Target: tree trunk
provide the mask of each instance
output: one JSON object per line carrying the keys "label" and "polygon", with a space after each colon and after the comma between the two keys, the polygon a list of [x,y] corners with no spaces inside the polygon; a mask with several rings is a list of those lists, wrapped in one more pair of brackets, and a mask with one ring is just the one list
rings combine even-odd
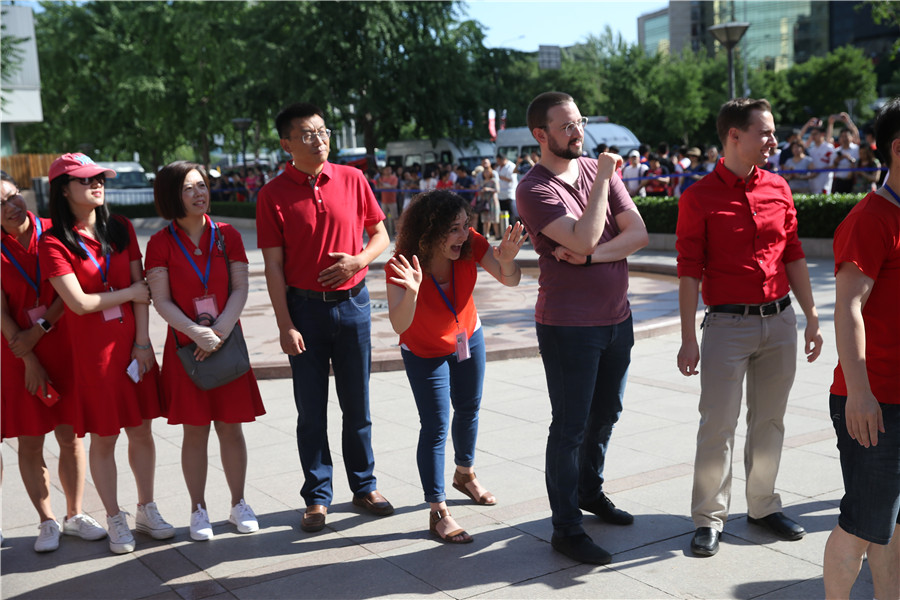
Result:
{"label": "tree trunk", "polygon": [[377,170],[377,166],[375,152],[375,144],[376,144],[374,128],[374,120],[371,113],[366,112],[362,120],[364,143],[366,150],[366,155],[368,168]]}

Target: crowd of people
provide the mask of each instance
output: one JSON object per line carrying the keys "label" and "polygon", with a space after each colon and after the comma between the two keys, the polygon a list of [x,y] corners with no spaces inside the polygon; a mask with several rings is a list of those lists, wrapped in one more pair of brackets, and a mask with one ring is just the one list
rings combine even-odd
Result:
{"label": "crowd of people", "polygon": [[[635,517],[614,505],[604,489],[605,456],[622,410],[634,338],[626,259],[649,242],[634,196],[633,180],[660,171],[659,185],[681,187],[676,241],[682,345],[675,360],[680,373],[702,379],[691,513],[696,529],[690,548],[698,557],[715,555],[730,507],[734,437],[746,385],[748,417],[745,451],[748,521],[786,540],[800,540],[806,530],[784,514],[775,486],[784,435],[784,415],[795,372],[798,332],[790,293],[805,315],[803,352],[816,361],[823,343],[788,180],[766,168],[777,146],[769,102],[742,98],[723,104],[716,123],[723,152],[693,148],[679,151],[690,166],[675,174],[662,172],[664,153],[622,157],[604,148],[596,159],[584,156],[584,119],[570,95],[548,91],[531,100],[526,119],[541,152],[535,158],[485,160],[478,171],[383,169],[375,182],[357,168],[329,163],[330,133],[323,110],[307,102],[286,106],[275,119],[281,146],[292,160],[256,194],[257,236],[281,347],[292,370],[306,533],[324,529],[335,493],[326,414],[332,381],[341,411],[341,453],[353,504],[379,518],[395,511],[377,485],[370,413],[371,312],[365,274],[396,233],[396,245],[385,268],[388,305],[421,426],[416,458],[431,535],[448,544],[474,541],[448,511],[443,474],[448,433],[454,445],[452,487],[480,506],[500,502],[475,476],[474,465],[483,382],[487,374],[483,328],[473,297],[479,266],[503,285],[516,286],[522,274],[515,257],[528,238],[539,256],[540,282],[534,317],[551,409],[545,468],[554,550],[582,563],[607,564],[613,557],[587,535],[582,524],[584,510],[613,525],[629,526]],[[228,519],[240,534],[259,530],[259,521],[244,497],[248,451],[241,428],[266,412],[251,366],[221,374],[197,365],[241,363],[241,315],[248,293],[248,261],[239,231],[208,216],[213,190],[203,165],[178,160],[159,171],[154,186],[156,209],[170,223],[150,238],[143,257],[130,221],[110,213],[104,196],[106,179],[117,175],[80,153],[63,154],[50,167],[50,220],[29,213],[14,181],[4,174],[2,184],[2,438],[19,438],[20,473],[40,520],[35,551],[55,551],[63,534],[108,541],[112,553],[132,552],[137,542],[117,496],[116,443],[124,429],[137,492],[134,529],[161,540],[176,535],[153,501],[156,460],[151,424],[159,416],[182,428],[182,470],[190,501],[190,538],[199,542],[213,539],[205,493],[209,432],[214,425],[229,491]],[[835,233],[837,365],[830,399],[845,485],[839,520],[826,545],[825,584],[828,597],[847,597],[865,554],[869,557],[877,598],[900,595],[900,434],[900,310],[900,98],[881,110],[873,136],[892,174],[855,207]],[[59,477],[66,496],[66,515],[60,523],[50,505],[43,440],[52,431],[61,445]],[[829,164],[837,170],[858,166],[850,119],[835,115],[824,133],[811,121],[816,158],[839,117],[848,126]],[[81,509],[87,463],[106,514],[106,529]],[[151,304],[169,327],[160,370],[148,334]],[[805,149],[794,139],[788,161],[802,161]],[[706,308],[698,342],[696,312],[701,296]],[[515,217],[499,228],[503,211]],[[81,439],[90,434],[87,458]]]}
{"label": "crowd of people", "polygon": [[[886,172],[876,157],[874,136],[870,127],[865,130],[866,140],[860,140],[859,131],[847,113],[828,116],[826,127],[821,119],[813,118],[800,129],[794,129],[786,140],[771,150],[763,169],[781,175],[788,183],[794,194],[864,193],[875,190],[883,182]],[[681,147],[670,153],[668,144],[662,142],[653,153],[645,143],[629,152],[620,175],[632,196],[670,196],[678,198],[686,189],[714,170],[719,158],[719,148],[713,144],[707,147]],[[836,139],[833,135],[835,122],[840,122],[844,127]],[[597,151],[607,151],[602,144]],[[611,152],[618,153],[618,148],[611,148]]]}

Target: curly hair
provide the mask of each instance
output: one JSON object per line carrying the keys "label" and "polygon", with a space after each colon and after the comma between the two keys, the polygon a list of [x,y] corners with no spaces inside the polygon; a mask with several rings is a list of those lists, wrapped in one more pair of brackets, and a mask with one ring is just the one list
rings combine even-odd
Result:
{"label": "curly hair", "polygon": [[[459,215],[460,211],[465,211],[468,218],[472,214],[470,204],[459,195],[444,189],[428,191],[415,196],[409,205],[405,207],[399,221],[395,248],[395,252],[411,261],[414,254],[418,257],[423,270],[428,271],[431,258],[438,247],[446,237],[454,221]],[[471,240],[467,239],[461,250],[460,258],[468,258],[471,254]]]}

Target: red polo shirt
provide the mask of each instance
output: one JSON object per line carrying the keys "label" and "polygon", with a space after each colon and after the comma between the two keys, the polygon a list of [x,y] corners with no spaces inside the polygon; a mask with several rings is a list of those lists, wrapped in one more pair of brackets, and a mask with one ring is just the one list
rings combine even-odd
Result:
{"label": "red polo shirt", "polygon": [[[257,201],[257,244],[259,248],[282,247],[284,251],[284,270],[287,285],[312,291],[329,291],[335,288],[324,288],[317,280],[320,272],[337,261],[327,255],[335,251],[357,256],[363,249],[363,234],[365,229],[384,220],[384,216],[369,185],[361,171],[355,168],[326,162],[318,176],[312,176],[297,170],[290,162],[283,173],[260,189]],[[337,289],[349,289],[361,281],[367,273],[367,268],[363,268]]]}
{"label": "red polo shirt", "polygon": [[676,232],[677,268],[679,277],[686,276],[702,279],[702,297],[706,305],[739,303],[760,304],[776,300],[788,294],[790,290],[785,265],[805,257],[797,233],[796,211],[789,185],[778,175],[756,168],[746,180],[735,175],[724,166],[724,159],[720,159],[713,172],[691,186],[680,198]]}

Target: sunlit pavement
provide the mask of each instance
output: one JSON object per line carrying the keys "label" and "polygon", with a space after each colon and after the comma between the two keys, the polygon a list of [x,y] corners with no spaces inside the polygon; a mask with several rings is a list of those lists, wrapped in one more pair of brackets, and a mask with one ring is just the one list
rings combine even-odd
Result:
{"label": "sunlit pavement", "polygon": [[[698,378],[681,377],[674,364],[679,345],[673,252],[643,251],[633,257],[630,293],[637,335],[623,413],[609,448],[605,488],[617,505],[635,514],[635,525],[615,528],[587,515],[587,532],[614,557],[605,568],[580,565],[552,551],[550,517],[543,472],[549,405],[531,317],[538,286],[535,254],[525,249],[520,258],[527,272],[518,288],[504,288],[485,275],[478,280],[476,300],[484,325],[489,357],[476,458],[479,480],[499,498],[496,507],[476,506],[450,487],[453,449],[447,448],[448,502],[455,518],[476,539],[472,545],[444,545],[427,534],[428,514],[415,464],[418,418],[387,317],[382,269],[375,265],[368,278],[373,317],[373,371],[370,386],[378,487],[396,507],[394,516],[375,518],[353,506],[343,470],[340,447],[340,411],[332,388],[329,427],[335,466],[335,496],[324,531],[312,535],[300,531],[302,477],[297,456],[292,385],[266,293],[262,260],[252,228],[241,224],[251,266],[251,290],[242,322],[268,413],[244,429],[250,451],[246,499],[259,516],[261,531],[241,536],[228,521],[228,496],[215,435],[211,435],[207,502],[216,537],[211,542],[192,542],[187,534],[191,507],[180,470],[181,429],[156,420],[157,462],[156,499],[162,513],[179,531],[173,540],[157,541],[136,533],[137,551],[127,555],[111,555],[105,541],[88,542],[65,535],[57,552],[39,555],[32,551],[38,522],[17,474],[16,440],[4,445],[2,580],[2,598],[395,598],[823,598],[822,572],[823,544],[836,521],[843,486],[826,399],[836,358],[832,319],[834,289],[829,258],[810,258],[813,286],[826,345],[818,361],[809,365],[801,355],[785,423],[786,435],[778,486],[787,513],[810,532],[801,542],[783,542],[746,521],[742,459],[744,428],[742,414],[735,441],[733,502],[719,552],[714,558],[694,558],[688,549],[694,528],[689,516],[692,467],[697,426]],[[124,435],[117,448],[120,503],[134,513],[136,497]],[[47,462],[52,475],[54,508],[60,517],[65,507],[56,476],[58,449],[52,435],[47,438]],[[103,523],[105,514],[89,476],[84,509]],[[873,590],[866,565],[852,596],[872,598]],[[155,313],[151,317],[154,346],[160,354],[166,327]],[[142,246],[162,222],[138,222]],[[805,323],[799,310],[798,336]]]}

